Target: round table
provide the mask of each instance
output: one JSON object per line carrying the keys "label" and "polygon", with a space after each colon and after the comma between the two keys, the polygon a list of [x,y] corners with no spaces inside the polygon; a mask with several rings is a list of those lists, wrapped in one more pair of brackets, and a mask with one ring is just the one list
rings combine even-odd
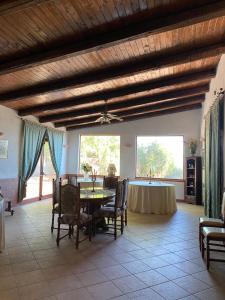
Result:
{"label": "round table", "polygon": [[141,213],[165,214],[169,214],[173,213],[177,210],[176,199],[175,186],[171,184],[160,182],[153,182],[149,183],[148,181],[130,181],[128,188],[128,209],[131,211]]}
{"label": "round table", "polygon": [[[78,177],[77,180],[78,183],[80,183],[80,186],[81,188],[92,187],[92,182],[91,177],[88,178]],[[101,187],[103,184],[103,180],[98,178],[97,178],[95,182],[95,186],[97,187]]]}

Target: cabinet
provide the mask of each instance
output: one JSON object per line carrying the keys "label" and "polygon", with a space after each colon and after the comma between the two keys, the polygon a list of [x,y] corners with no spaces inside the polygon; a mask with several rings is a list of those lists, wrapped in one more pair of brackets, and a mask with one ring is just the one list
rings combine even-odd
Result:
{"label": "cabinet", "polygon": [[201,205],[202,203],[202,168],[201,157],[196,156],[186,157],[186,174],[185,195],[185,201],[189,203]]}

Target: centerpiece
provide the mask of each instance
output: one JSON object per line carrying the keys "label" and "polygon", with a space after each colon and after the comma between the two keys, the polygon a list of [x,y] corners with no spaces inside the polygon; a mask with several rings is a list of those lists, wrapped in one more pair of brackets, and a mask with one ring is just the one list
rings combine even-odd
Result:
{"label": "centerpiece", "polygon": [[81,169],[83,172],[84,178],[87,178],[85,179],[89,178],[89,172],[93,171],[92,170],[92,166],[87,163],[82,163],[81,165]]}

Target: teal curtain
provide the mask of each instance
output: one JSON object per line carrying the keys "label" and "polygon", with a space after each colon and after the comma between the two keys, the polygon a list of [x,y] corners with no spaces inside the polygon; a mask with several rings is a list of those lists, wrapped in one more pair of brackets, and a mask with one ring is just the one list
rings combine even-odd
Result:
{"label": "teal curtain", "polygon": [[205,205],[205,212],[207,216],[215,218],[219,217],[221,213],[221,208],[223,193],[223,146],[224,112],[224,100],[220,100],[215,102],[206,118],[206,169],[205,180],[206,184]]}
{"label": "teal curtain", "polygon": [[28,180],[34,172],[40,156],[46,133],[46,128],[35,123],[26,120],[24,123],[23,132],[22,155],[19,178],[19,196],[18,198],[19,202],[22,201],[26,194],[26,184]]}
{"label": "teal curtain", "polygon": [[49,144],[52,162],[56,173],[57,178],[58,177],[60,173],[60,171],[62,160],[63,142],[63,132],[54,130],[54,129],[49,128],[47,129],[47,133]]}

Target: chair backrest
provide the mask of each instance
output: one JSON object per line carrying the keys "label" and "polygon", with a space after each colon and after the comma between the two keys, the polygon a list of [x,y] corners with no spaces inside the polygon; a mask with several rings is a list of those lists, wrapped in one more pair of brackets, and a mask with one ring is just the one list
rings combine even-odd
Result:
{"label": "chair backrest", "polygon": [[125,203],[125,193],[124,195],[125,189],[125,184],[124,180],[122,181],[118,181],[116,189],[115,205],[115,209],[117,208],[124,209]]}
{"label": "chair backrest", "polygon": [[61,185],[60,183],[60,193],[59,212],[59,216],[64,215],[73,216],[77,219],[79,219],[80,213],[80,185],[76,186],[75,186],[71,184]]}
{"label": "chair backrest", "polygon": [[77,175],[76,174],[74,175],[69,175],[68,178],[68,184],[71,184],[77,186],[78,182],[77,179]]}
{"label": "chair backrest", "polygon": [[57,179],[53,179],[53,192],[52,197],[53,201],[53,205],[57,203],[59,203],[60,194],[59,191],[61,182],[61,178],[59,177],[55,178]]}
{"label": "chair backrest", "polygon": [[224,222],[225,225],[225,191],[223,194],[222,206],[221,209],[221,216]]}
{"label": "chair backrest", "polygon": [[118,182],[118,177],[114,176],[104,176],[103,181],[103,188],[112,189],[116,189]]}

